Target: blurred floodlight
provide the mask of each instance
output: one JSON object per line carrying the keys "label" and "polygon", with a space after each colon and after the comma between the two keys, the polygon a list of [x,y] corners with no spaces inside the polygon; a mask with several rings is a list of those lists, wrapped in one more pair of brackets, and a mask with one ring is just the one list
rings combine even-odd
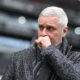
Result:
{"label": "blurred floodlight", "polygon": [[0,76],[0,80],[1,80],[2,76],[1,74]]}
{"label": "blurred floodlight", "polygon": [[76,27],[75,30],[75,34],[80,35],[80,27]]}
{"label": "blurred floodlight", "polygon": [[20,24],[24,24],[26,22],[26,18],[22,16],[21,15],[18,19],[18,21]]}

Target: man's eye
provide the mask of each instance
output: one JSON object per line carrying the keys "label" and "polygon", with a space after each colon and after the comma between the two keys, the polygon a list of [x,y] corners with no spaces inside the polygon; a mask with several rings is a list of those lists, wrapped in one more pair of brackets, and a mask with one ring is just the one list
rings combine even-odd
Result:
{"label": "man's eye", "polygon": [[55,30],[51,27],[46,28],[49,30],[47,31],[51,31]]}
{"label": "man's eye", "polygon": [[39,26],[39,29],[42,30],[45,28],[43,26]]}
{"label": "man's eye", "polygon": [[54,31],[56,29],[52,27],[48,27],[47,30],[50,31]]}

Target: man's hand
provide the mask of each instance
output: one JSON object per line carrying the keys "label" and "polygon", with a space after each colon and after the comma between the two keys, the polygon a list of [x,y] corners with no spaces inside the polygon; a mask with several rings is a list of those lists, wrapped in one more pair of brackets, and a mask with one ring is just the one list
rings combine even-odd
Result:
{"label": "man's hand", "polygon": [[41,48],[43,50],[49,46],[50,44],[51,46],[51,42],[49,37],[47,36],[43,36],[45,37],[40,37],[36,40],[35,41]]}

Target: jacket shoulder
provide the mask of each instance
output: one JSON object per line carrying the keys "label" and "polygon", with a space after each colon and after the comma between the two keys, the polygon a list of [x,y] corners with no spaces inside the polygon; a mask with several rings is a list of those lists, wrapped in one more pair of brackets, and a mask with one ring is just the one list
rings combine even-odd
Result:
{"label": "jacket shoulder", "polygon": [[35,49],[32,45],[30,48],[26,49],[23,50],[12,54],[13,61],[15,62],[15,63],[20,61],[20,62],[25,60],[28,61],[33,61],[35,58],[35,52],[36,54]]}
{"label": "jacket shoulder", "polygon": [[80,52],[78,51],[71,51],[67,56],[68,58],[76,63],[80,63]]}

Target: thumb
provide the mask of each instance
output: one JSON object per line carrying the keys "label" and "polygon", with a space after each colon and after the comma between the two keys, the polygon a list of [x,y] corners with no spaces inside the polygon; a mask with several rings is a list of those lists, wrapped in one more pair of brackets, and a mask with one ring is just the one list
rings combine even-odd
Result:
{"label": "thumb", "polygon": [[39,41],[37,40],[34,41],[37,43],[39,43]]}

